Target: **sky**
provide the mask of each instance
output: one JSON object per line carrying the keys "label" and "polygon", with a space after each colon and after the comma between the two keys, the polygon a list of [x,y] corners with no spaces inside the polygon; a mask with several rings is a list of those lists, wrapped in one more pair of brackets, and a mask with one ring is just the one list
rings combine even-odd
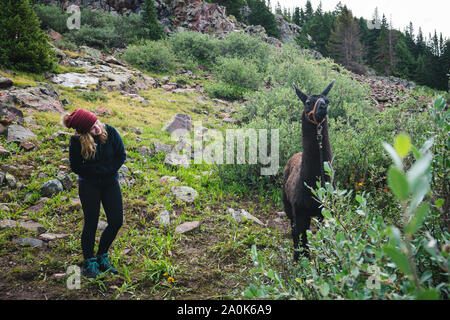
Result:
{"label": "sky", "polygon": [[[450,38],[450,1],[446,0],[340,0],[345,5],[352,10],[354,16],[368,19],[372,19],[374,10],[377,6],[381,17],[384,12],[389,23],[391,15],[393,27],[401,31],[412,21],[415,35],[416,35],[420,25],[424,34],[427,38],[430,32],[433,36],[435,28],[438,34],[438,37],[441,31],[444,37]],[[279,2],[282,7],[291,8],[291,14],[294,7],[305,7],[306,0],[271,0],[272,8]],[[324,11],[330,11],[334,9],[339,0],[326,0],[322,0],[322,7]],[[320,0],[311,0],[314,10],[318,7]]]}

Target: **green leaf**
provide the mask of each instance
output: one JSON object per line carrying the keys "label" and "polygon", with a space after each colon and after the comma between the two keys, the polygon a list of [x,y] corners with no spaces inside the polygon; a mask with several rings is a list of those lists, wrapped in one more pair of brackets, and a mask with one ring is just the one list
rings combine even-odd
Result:
{"label": "green leaf", "polygon": [[385,149],[389,154],[397,168],[402,169],[403,169],[403,165],[401,159],[393,147],[387,143],[383,142],[383,146]]}
{"label": "green leaf", "polygon": [[398,155],[402,158],[403,158],[408,155],[411,150],[411,140],[409,136],[407,134],[401,133],[395,138],[394,143],[394,147]]}
{"label": "green leaf", "polygon": [[432,159],[432,155],[431,153],[427,153],[414,163],[408,171],[406,175],[409,183],[412,189],[414,189],[417,184],[418,183],[420,178],[424,176],[429,172],[430,166]]}
{"label": "green leaf", "polygon": [[414,215],[406,227],[406,232],[412,235],[416,233],[421,227],[426,217],[430,210],[430,206],[428,202],[425,202],[421,204],[417,210],[416,214]]}
{"label": "green leaf", "polygon": [[441,208],[445,201],[445,200],[441,198],[435,201],[437,202],[435,204],[437,208]]}
{"label": "green leaf", "polygon": [[321,293],[324,297],[328,296],[330,287],[329,287],[328,283],[325,282],[325,284],[324,282],[320,289]]}
{"label": "green leaf", "polygon": [[333,218],[329,210],[325,209],[322,210],[322,214],[325,218],[329,219],[332,219]]}
{"label": "green leaf", "polygon": [[404,173],[397,168],[395,167],[391,167],[388,172],[388,183],[389,187],[394,194],[397,198],[398,200],[403,201],[407,200],[408,199],[409,191],[409,186],[408,181]]}
{"label": "green leaf", "polygon": [[439,292],[435,289],[427,289],[423,291],[416,294],[416,300],[438,300],[439,298]]}
{"label": "green leaf", "polygon": [[391,259],[401,271],[407,275],[411,275],[412,273],[411,267],[408,260],[407,256],[401,251],[399,249],[387,246],[386,245],[383,249],[383,250]]}

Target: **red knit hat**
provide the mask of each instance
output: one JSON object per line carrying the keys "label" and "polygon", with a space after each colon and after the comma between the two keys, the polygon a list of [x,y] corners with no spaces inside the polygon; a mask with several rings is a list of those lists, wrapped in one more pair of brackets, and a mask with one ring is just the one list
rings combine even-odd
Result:
{"label": "red knit hat", "polygon": [[68,116],[66,122],[65,120],[65,125],[69,128],[77,129],[76,130],[77,132],[82,134],[85,133],[89,132],[89,131],[98,119],[96,115],[89,111],[82,109],[77,109],[74,111]]}

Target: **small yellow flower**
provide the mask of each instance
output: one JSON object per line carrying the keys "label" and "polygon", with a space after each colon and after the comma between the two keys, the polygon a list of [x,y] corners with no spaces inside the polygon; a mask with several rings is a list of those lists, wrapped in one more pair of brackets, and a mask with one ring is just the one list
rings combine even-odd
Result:
{"label": "small yellow flower", "polygon": [[168,273],[164,273],[163,276],[168,276]]}
{"label": "small yellow flower", "polygon": [[167,280],[169,283],[173,283],[174,282],[174,278],[170,277],[169,276]]}

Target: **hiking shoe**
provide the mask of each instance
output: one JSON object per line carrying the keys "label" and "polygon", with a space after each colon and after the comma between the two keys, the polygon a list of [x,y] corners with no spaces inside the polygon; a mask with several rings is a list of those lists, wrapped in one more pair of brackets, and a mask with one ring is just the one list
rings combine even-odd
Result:
{"label": "hiking shoe", "polygon": [[97,261],[97,257],[93,257],[93,258],[88,259],[84,262],[82,270],[82,275],[87,277],[90,278],[96,278],[101,274],[99,269],[99,265]]}
{"label": "hiking shoe", "polygon": [[99,270],[102,272],[110,272],[114,274],[118,274],[118,272],[111,264],[110,258],[108,257],[108,253],[105,253],[98,256],[97,257],[98,262],[99,266]]}

